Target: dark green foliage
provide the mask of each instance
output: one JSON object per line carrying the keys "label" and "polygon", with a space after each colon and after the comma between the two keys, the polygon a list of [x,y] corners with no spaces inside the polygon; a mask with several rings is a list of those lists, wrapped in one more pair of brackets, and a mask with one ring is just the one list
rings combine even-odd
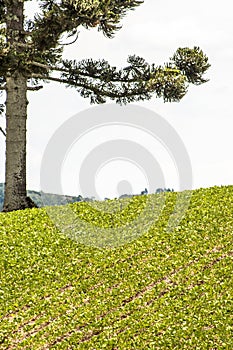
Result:
{"label": "dark green foliage", "polygon": [[[162,66],[147,63],[144,59],[135,55],[129,56],[127,61],[128,65],[124,68],[120,69],[113,67],[105,60],[86,59],[79,61],[62,59],[63,46],[61,42],[61,36],[65,34],[69,38],[77,38],[78,28],[82,26],[89,28],[97,26],[107,37],[112,37],[116,30],[120,28],[119,23],[128,11],[134,9],[144,1],[133,0],[123,1],[117,0],[111,1],[107,0],[101,1],[97,0],[81,1],[63,0],[65,1],[40,1],[41,11],[32,19],[24,21],[25,32],[21,34],[23,39],[16,51],[11,49],[3,40],[0,44],[0,77],[4,83],[7,71],[17,69],[24,71],[33,86],[41,81],[56,81],[77,89],[81,96],[90,99],[91,103],[104,103],[108,97],[118,103],[125,103],[151,99],[153,96],[163,98],[165,102],[178,101],[187,93],[188,82],[198,85],[207,81],[203,76],[210,65],[208,63],[208,59],[197,46],[193,49],[183,48],[178,49],[169,63]],[[6,35],[6,30],[2,28],[2,39]],[[56,77],[51,73],[57,72]]]}
{"label": "dark green foliage", "polygon": [[[112,1],[106,0],[94,0],[79,1],[67,0],[62,2],[56,1],[42,1],[41,4],[42,13],[36,17],[35,28],[43,35],[47,37],[46,31],[50,31],[50,38],[56,45],[56,39],[58,39],[64,29],[71,34],[76,34],[75,27],[81,25],[86,28],[90,28],[98,26],[98,30],[103,32],[107,37],[111,38],[118,29],[120,29],[120,20],[124,17],[128,10],[132,10],[144,2],[143,1],[135,0],[125,0],[127,1],[117,0]],[[62,19],[63,28],[61,25],[60,19]],[[41,47],[45,47],[43,43]],[[51,27],[51,26],[53,26],[53,31]]]}
{"label": "dark green foliage", "polygon": [[5,2],[4,0],[0,0],[0,22],[1,24],[4,20],[5,14]]}
{"label": "dark green foliage", "polygon": [[125,103],[142,100],[149,99],[155,94],[158,97],[163,97],[165,102],[178,101],[184,96],[187,91],[187,83],[189,82],[198,85],[207,81],[201,78],[209,67],[208,60],[198,46],[193,49],[178,49],[171,62],[163,67],[156,67],[154,64],[150,65],[142,58],[138,56],[129,56],[127,61],[129,65],[121,70],[117,70],[116,67],[111,67],[109,63],[105,60],[99,60],[87,59],[79,62],[66,60],[62,61],[64,70],[61,75],[62,80],[70,86],[76,87],[79,86],[78,90],[81,96],[90,98],[92,103],[105,103],[107,97],[119,103]]}
{"label": "dark green foliage", "polygon": [[203,78],[203,75],[211,65],[208,62],[208,58],[204,55],[203,51],[198,47],[194,47],[194,50],[187,48],[179,48],[172,58],[176,66],[187,78],[188,82],[192,83],[196,85],[199,85],[208,81],[208,80]]}

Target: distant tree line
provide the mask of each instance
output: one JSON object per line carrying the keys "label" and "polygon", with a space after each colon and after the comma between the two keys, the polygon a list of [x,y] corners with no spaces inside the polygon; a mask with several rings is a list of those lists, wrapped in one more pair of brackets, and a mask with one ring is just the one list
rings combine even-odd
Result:
{"label": "distant tree line", "polygon": [[[130,198],[134,196],[145,195],[149,194],[148,193],[148,191],[146,187],[140,194],[124,194],[119,197],[119,199],[126,198]],[[174,191],[173,187],[172,189],[168,188],[157,188],[155,192],[156,194],[164,192],[174,192]],[[110,198],[105,198],[105,200],[107,200]]]}
{"label": "distant tree line", "polygon": [[[88,202],[95,201],[95,197],[82,197],[81,195],[75,196],[70,196],[53,194],[36,191],[29,190],[27,192],[30,197],[38,207],[48,206],[63,205],[68,204],[66,203],[84,202]],[[119,199],[126,198],[130,198],[134,196],[144,195],[148,195],[148,191],[146,187],[140,194],[124,194],[119,197]],[[1,211],[3,207],[4,197],[4,184],[0,182],[0,211]],[[157,188],[155,192],[155,193],[170,192],[174,192],[174,189],[166,188]],[[109,198],[104,198],[104,200],[109,200]]]}

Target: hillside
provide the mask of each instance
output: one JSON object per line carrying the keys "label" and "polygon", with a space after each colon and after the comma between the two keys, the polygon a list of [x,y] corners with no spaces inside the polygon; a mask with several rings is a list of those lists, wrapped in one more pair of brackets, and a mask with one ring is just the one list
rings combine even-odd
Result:
{"label": "hillside", "polygon": [[[28,189],[27,194],[34,202],[38,207],[51,206],[64,205],[68,203],[74,203],[82,201],[87,202],[93,201],[95,197],[82,197],[81,195],[77,196],[61,195],[49,193],[45,193],[41,191],[37,191],[29,190]],[[0,182],[0,211],[1,211],[3,207],[4,197],[4,184]],[[155,193],[168,192],[174,192],[174,190],[169,188],[157,188]],[[124,194],[119,197],[120,198],[129,198],[134,196],[135,195]],[[140,193],[143,194],[144,191]]]}
{"label": "hillside", "polygon": [[[30,198],[36,203],[38,207],[42,207],[46,204],[47,205],[64,205],[68,203],[72,203],[77,202],[81,200],[81,196],[74,196],[60,195],[47,193],[37,192],[39,191],[28,190],[27,193]],[[4,199],[4,184],[0,182],[0,211],[2,210]]]}
{"label": "hillside", "polygon": [[[185,216],[178,226],[169,233],[166,229],[167,222],[173,210],[177,193],[165,193],[166,201],[161,214],[148,231],[133,241],[114,249],[102,249],[80,244],[60,233],[49,218],[45,208],[27,210],[9,213],[0,213],[0,320],[0,349],[22,349],[26,350],[59,349],[183,349],[233,349],[233,186],[196,190],[192,192],[191,202]],[[115,216],[98,212],[104,205],[112,206],[123,205],[124,199],[116,201],[95,202],[95,209],[84,202],[70,204],[70,209],[81,219],[92,224],[95,233],[94,227],[116,227],[128,224],[141,209],[145,196],[135,197]],[[160,200],[160,195],[149,195],[155,204]]]}

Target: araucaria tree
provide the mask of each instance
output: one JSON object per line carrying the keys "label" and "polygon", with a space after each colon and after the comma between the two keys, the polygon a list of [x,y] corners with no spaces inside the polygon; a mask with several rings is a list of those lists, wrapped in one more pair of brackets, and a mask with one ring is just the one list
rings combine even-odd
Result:
{"label": "araucaria tree", "polygon": [[89,29],[95,27],[110,39],[120,27],[120,21],[126,13],[140,5],[144,1],[136,0],[52,0],[37,1],[40,9],[35,15],[33,19],[26,19],[24,15],[24,8],[27,0],[0,0],[0,89],[6,91],[6,102],[5,106],[6,122],[6,154],[4,211],[12,211],[33,206],[33,202],[26,195],[26,144],[27,90],[40,90],[42,82],[55,81],[76,89],[82,97],[89,98],[91,103],[103,103],[108,99],[114,100],[118,103],[125,103],[142,100],[149,100],[153,95],[163,98],[165,102],[178,101],[186,94],[189,82],[196,85],[206,82],[203,76],[209,66],[208,59],[200,48],[179,48],[167,64],[160,66],[150,65],[142,58],[134,55],[128,57],[127,66],[121,70],[111,66],[106,60],[87,59],[80,61],[63,59],[62,54],[65,36],[74,43],[78,38],[78,31],[81,26]]}

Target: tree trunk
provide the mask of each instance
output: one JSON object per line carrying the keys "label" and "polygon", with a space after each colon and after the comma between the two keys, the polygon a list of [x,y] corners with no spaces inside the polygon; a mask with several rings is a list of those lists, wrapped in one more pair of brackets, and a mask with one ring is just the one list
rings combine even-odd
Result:
{"label": "tree trunk", "polygon": [[26,190],[26,130],[27,108],[27,78],[18,72],[16,72],[6,79],[7,98],[6,101],[6,159],[5,182],[5,194],[3,211],[10,211],[27,208],[29,205]]}
{"label": "tree trunk", "polygon": [[7,41],[14,53],[10,66],[12,67],[7,74],[6,78],[6,157],[5,180],[5,190],[3,211],[10,211],[22,209],[35,206],[33,202],[27,197],[26,188],[26,130],[27,108],[27,76],[24,72],[20,60],[20,55],[23,49],[21,44],[25,42],[23,34],[24,24],[23,8],[24,2],[21,0],[6,1],[7,9]]}

